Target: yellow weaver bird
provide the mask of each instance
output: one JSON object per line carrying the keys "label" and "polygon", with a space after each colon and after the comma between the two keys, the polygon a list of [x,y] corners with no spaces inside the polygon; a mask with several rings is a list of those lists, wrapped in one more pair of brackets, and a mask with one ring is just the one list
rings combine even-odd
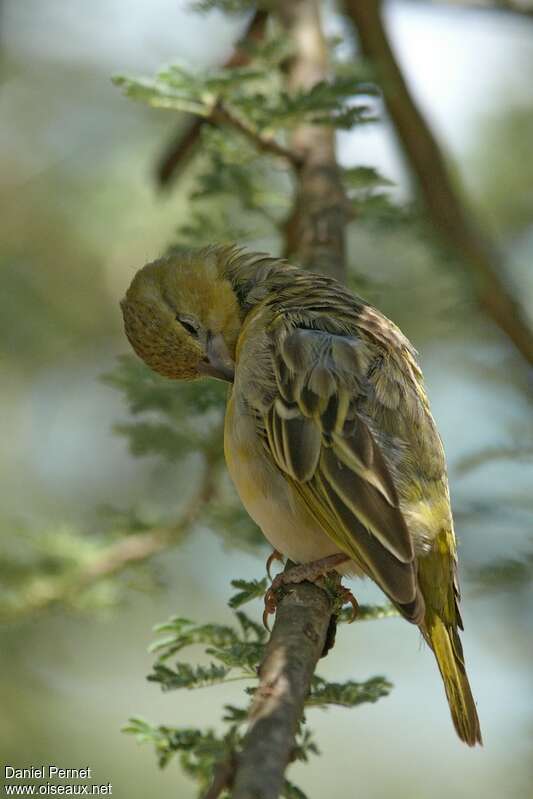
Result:
{"label": "yellow weaver bird", "polygon": [[301,566],[303,575],[322,573],[332,563],[340,574],[365,575],[373,579],[407,620],[417,625],[436,657],[458,737],[471,746],[481,742],[480,725],[466,672],[458,628],[463,629],[460,615],[456,548],[443,447],[433,419],[412,344],[390,320],[332,278],[298,269],[277,258],[221,246],[163,258],[145,266],[135,276],[122,303],[126,334],[135,351],[154,371],[174,379],[193,379],[208,375],[231,382],[225,422],[225,455],[228,468],[244,506],[274,548]]}

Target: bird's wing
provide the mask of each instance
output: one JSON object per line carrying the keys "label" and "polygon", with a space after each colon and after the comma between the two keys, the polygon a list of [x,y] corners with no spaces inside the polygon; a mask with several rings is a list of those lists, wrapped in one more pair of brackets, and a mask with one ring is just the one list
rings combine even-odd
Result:
{"label": "bird's wing", "polygon": [[330,538],[374,579],[408,619],[420,624],[424,610],[424,603],[418,586],[413,542],[399,506],[398,494],[388,465],[359,408],[367,373],[361,359],[365,345],[361,339],[344,335],[335,335],[315,329],[296,328],[281,336],[273,336],[272,354],[275,390],[270,385],[268,406],[263,402],[262,421],[265,445],[274,462],[286,475]]}

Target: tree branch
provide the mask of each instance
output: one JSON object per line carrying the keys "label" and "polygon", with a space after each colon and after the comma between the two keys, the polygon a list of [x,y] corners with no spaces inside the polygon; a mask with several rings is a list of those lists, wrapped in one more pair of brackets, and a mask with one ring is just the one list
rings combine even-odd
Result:
{"label": "tree branch", "polygon": [[244,741],[242,753],[238,756],[237,767],[233,785],[232,799],[277,799],[283,787],[284,773],[293,752],[295,736],[316,664],[324,648],[332,607],[326,593],[310,582],[287,587],[278,606],[274,627],[260,669],[260,683],[254,695],[249,717],[249,727]]}
{"label": "tree branch", "polygon": [[5,605],[0,612],[0,622],[7,623],[18,621],[28,616],[47,610],[55,605],[67,605],[84,590],[111,576],[118,574],[131,566],[144,561],[164,550],[179,540],[181,534],[185,533],[185,526],[179,523],[174,528],[151,529],[150,532],[131,535],[126,534],[116,542],[102,550],[94,560],[71,575],[54,577],[40,577],[30,582],[24,593],[24,601],[13,608]]}
{"label": "tree branch", "polygon": [[526,4],[517,0],[430,0],[431,5],[445,5],[462,10],[477,12],[478,11],[499,12],[516,14],[530,20],[533,20],[533,3]]}
{"label": "tree branch", "polygon": [[[285,232],[286,243],[284,256],[298,259],[303,266],[329,274],[345,282],[345,228],[348,217],[348,207],[336,158],[335,131],[333,126],[299,125],[292,134],[290,146],[301,157],[301,166],[297,175],[296,198],[293,209],[286,223]],[[278,15],[294,46],[294,53],[287,65],[287,87],[289,91],[308,90],[317,83],[327,78],[329,73],[327,44],[321,25],[318,0],[294,0],[294,2],[278,2]]]}
{"label": "tree branch", "polygon": [[287,160],[291,165],[297,169],[301,168],[302,160],[298,152],[292,150],[284,146],[271,136],[262,134],[251,125],[235,114],[221,103],[218,103],[215,107],[209,118],[210,121],[231,126],[252,142],[258,150]]}
{"label": "tree branch", "polygon": [[[211,121],[209,117],[193,117],[183,131],[181,127],[175,138],[163,155],[156,169],[156,175],[158,183],[162,187],[168,186],[192,155],[197,144],[203,127]],[[268,16],[266,11],[258,10],[252,17],[244,33],[231,56],[224,64],[224,68],[232,68],[246,65],[250,59],[248,48],[251,43],[258,42],[263,38],[266,27]]]}
{"label": "tree branch", "polygon": [[[277,799],[283,786],[285,769],[290,762],[295,743],[295,736],[317,662],[324,650],[332,612],[331,601],[323,590],[314,584],[304,582],[285,589],[279,600],[273,629],[260,670],[260,682],[251,707],[248,730],[238,757],[232,795],[233,799]],[[301,264],[345,280],[345,227],[347,219],[346,202],[335,154],[335,133],[332,128],[305,124],[294,129],[289,147],[300,156],[300,167],[295,171],[296,189],[294,205],[286,230],[286,254],[298,259]],[[277,13],[294,46],[294,54],[287,66],[286,77],[288,91],[308,89],[328,76],[327,48],[320,21],[318,0],[294,0],[290,3],[279,0]]]}
{"label": "tree branch", "polygon": [[500,257],[494,244],[486,239],[470,217],[453,185],[441,150],[426,120],[413,99],[393,52],[381,16],[382,0],[345,0],[346,13],[355,25],[363,54],[375,65],[388,110],[415,177],[430,220],[445,243],[471,272],[479,304],[512,342],[528,363],[533,364],[533,334],[520,303],[505,280]]}
{"label": "tree branch", "polygon": [[81,592],[103,580],[120,573],[130,567],[143,562],[175,545],[186,533],[211,499],[215,490],[215,480],[216,464],[210,460],[206,462],[204,475],[200,480],[199,490],[195,493],[178,522],[170,527],[153,528],[147,533],[127,534],[101,551],[96,558],[71,575],[46,578],[40,578],[29,586],[28,595],[24,604],[12,610],[7,609],[0,613],[0,622],[11,622],[58,604],[67,604]]}
{"label": "tree branch", "polygon": [[178,175],[192,156],[199,140],[202,129],[208,121],[206,117],[192,117],[184,127],[181,126],[175,137],[166,148],[156,166],[155,173],[157,183],[162,188],[167,188]]}

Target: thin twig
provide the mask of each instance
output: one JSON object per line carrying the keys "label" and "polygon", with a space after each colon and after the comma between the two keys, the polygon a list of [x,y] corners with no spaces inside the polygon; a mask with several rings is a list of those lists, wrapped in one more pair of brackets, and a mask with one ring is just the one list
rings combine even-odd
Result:
{"label": "thin twig", "polygon": [[101,551],[96,558],[71,576],[62,578],[43,578],[30,585],[28,599],[19,607],[13,609],[5,608],[0,615],[0,621],[5,622],[17,621],[24,617],[49,608],[54,605],[67,603],[88,588],[135,565],[143,562],[175,545],[188,531],[205,506],[212,498],[215,488],[215,480],[216,466],[215,462],[208,461],[197,491],[191,499],[179,521],[171,527],[154,528],[145,533],[127,534]]}
{"label": "thin twig", "polygon": [[345,0],[345,11],[355,25],[363,54],[372,62],[378,75],[386,104],[411,168],[414,174],[430,220],[443,241],[470,270],[480,305],[512,342],[528,363],[533,364],[533,332],[518,298],[514,296],[511,288],[506,282],[500,256],[494,243],[490,242],[470,217],[453,184],[443,155],[431,128],[415,102],[393,52],[381,15],[382,0]]}
{"label": "thin twig", "polygon": [[150,532],[131,535],[126,533],[120,540],[102,550],[94,560],[71,576],[65,577],[42,577],[31,582],[26,589],[24,602],[14,607],[4,606],[0,612],[0,622],[7,623],[17,621],[60,604],[68,604],[84,590],[107,578],[122,572],[131,566],[145,561],[176,543],[185,531],[185,527],[180,524],[172,528],[151,529]]}
{"label": "thin twig", "polygon": [[302,159],[298,153],[286,147],[280,143],[272,136],[263,134],[251,125],[221,103],[215,106],[208,120],[216,123],[229,125],[251,141],[256,147],[260,151],[285,159],[296,168],[299,169],[302,164]]}
{"label": "thin twig", "polygon": [[[179,169],[185,165],[193,153],[199,140],[202,128],[211,121],[208,117],[192,117],[191,122],[185,126],[181,126],[175,138],[165,151],[158,164],[156,170],[157,180],[160,186],[165,187],[177,176]],[[237,44],[233,53],[225,63],[224,68],[233,68],[247,65],[250,59],[249,48],[251,44],[261,41],[264,36],[268,17],[268,12],[258,9],[252,17],[243,35]]]}

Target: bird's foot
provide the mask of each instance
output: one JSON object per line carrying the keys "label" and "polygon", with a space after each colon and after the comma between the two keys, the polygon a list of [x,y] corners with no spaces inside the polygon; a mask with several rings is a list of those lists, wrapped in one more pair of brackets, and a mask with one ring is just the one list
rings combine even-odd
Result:
{"label": "bird's foot", "polygon": [[[333,610],[326,635],[326,639],[321,657],[325,657],[334,646],[338,622],[341,620],[351,623],[357,618],[359,611],[359,606],[356,599],[350,590],[341,584],[341,577],[338,573],[334,572],[326,577],[324,589],[330,594],[333,605]],[[342,610],[344,605],[349,603],[351,606],[349,617]]]}
{"label": "bird's foot", "polygon": [[351,590],[339,584],[338,588],[339,610],[346,604],[350,604],[352,607],[351,616],[348,620],[348,623],[352,623],[357,618],[359,611],[359,606],[357,600]]}
{"label": "bird's foot", "polygon": [[[264,604],[263,621],[264,626],[269,630],[268,621],[268,616],[275,613],[277,605],[277,593],[284,585],[295,584],[305,581],[314,582],[325,575],[339,565],[349,560],[349,556],[339,553],[321,559],[304,564],[297,565],[283,572],[275,577],[271,585],[265,594]],[[267,563],[267,571],[270,564],[271,558],[274,559],[274,552]],[[343,588],[342,591],[349,591]]]}
{"label": "bird's foot", "polygon": [[274,549],[268,558],[266,562],[266,571],[269,579],[272,581],[272,578],[270,570],[274,561],[279,561],[283,563],[283,555],[276,549]]}

